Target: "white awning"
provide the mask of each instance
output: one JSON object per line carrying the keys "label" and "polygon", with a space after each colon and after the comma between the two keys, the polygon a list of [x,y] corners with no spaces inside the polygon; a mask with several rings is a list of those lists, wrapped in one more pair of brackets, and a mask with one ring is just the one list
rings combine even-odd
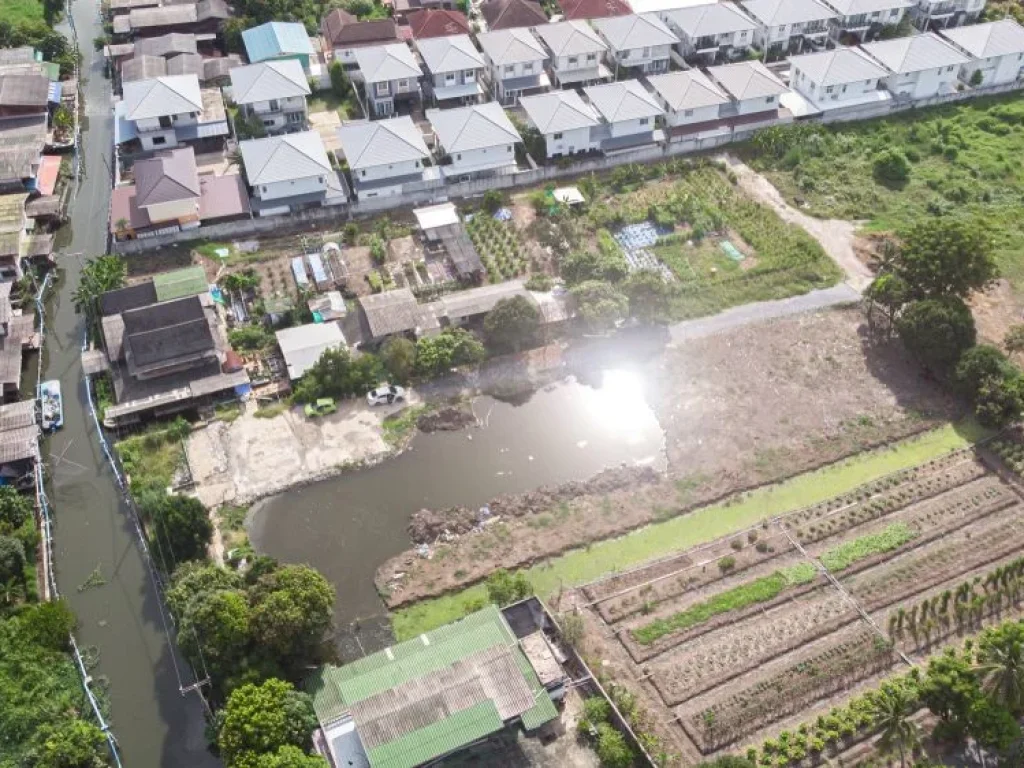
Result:
{"label": "white awning", "polygon": [[415,209],[413,212],[421,230],[426,231],[459,223],[459,218],[456,207],[452,202]]}

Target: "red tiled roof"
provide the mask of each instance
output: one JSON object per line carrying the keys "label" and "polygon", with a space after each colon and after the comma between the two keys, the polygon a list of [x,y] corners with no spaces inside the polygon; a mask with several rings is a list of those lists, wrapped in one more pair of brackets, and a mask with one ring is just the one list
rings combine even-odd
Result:
{"label": "red tiled roof", "polygon": [[558,0],[560,6],[566,19],[571,20],[600,18],[632,14],[632,10],[626,0]]}
{"label": "red tiled roof", "polygon": [[42,156],[39,168],[36,178],[36,189],[43,195],[53,195],[57,181],[61,164],[61,157],[53,155]]}
{"label": "red tiled roof", "polygon": [[407,20],[414,39],[419,39],[448,36],[469,33],[470,29],[468,21],[461,12],[442,9],[423,9],[409,14]]}
{"label": "red tiled roof", "polygon": [[348,45],[363,45],[394,42],[399,39],[394,20],[390,18],[360,22],[351,14],[341,9],[335,8],[322,20],[321,32],[331,47],[338,48]]}
{"label": "red tiled roof", "polygon": [[110,211],[110,231],[115,234],[118,230],[117,222],[123,220],[128,222],[128,228],[135,230],[145,229],[150,226],[149,215],[136,204],[136,186],[132,185],[114,187],[111,194]]}
{"label": "red tiled roof", "polygon": [[248,192],[240,174],[225,175],[223,176],[205,175],[199,176],[201,191],[199,214],[202,221],[248,214],[250,210]]}
{"label": "red tiled roof", "polygon": [[489,0],[481,6],[481,12],[487,22],[489,30],[496,30],[523,27],[532,27],[547,23],[548,19],[539,3],[532,0]]}

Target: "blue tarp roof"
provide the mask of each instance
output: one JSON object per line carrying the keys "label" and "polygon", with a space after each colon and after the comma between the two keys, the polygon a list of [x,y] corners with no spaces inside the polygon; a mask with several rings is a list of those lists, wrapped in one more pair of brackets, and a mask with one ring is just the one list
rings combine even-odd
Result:
{"label": "blue tarp roof", "polygon": [[242,36],[249,62],[254,63],[283,56],[296,55],[313,55],[313,49],[308,35],[303,24],[292,22],[269,22],[243,31]]}

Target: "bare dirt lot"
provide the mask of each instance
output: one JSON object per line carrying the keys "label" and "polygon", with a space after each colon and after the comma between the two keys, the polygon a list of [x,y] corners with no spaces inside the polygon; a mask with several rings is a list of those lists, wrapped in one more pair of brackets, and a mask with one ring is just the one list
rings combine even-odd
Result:
{"label": "bare dirt lot", "polygon": [[[943,646],[1021,612],[1019,565],[1009,567],[1024,546],[1020,476],[1001,464],[994,451],[966,449],[869,483],[844,495],[771,521],[744,538],[730,537],[626,573],[615,575],[562,596],[562,608],[582,607],[585,627],[584,652],[620,683],[625,683],[651,712],[659,735],[677,754],[680,765],[690,765],[721,752],[739,752],[798,724],[810,722],[884,674],[907,671],[906,660],[920,661]],[[807,765],[817,765],[870,735],[859,731],[829,741]]]}
{"label": "bare dirt lot", "polygon": [[[873,345],[861,335],[862,317],[855,309],[806,314],[748,326],[670,347],[648,364],[647,376],[653,406],[666,433],[668,473],[661,481],[567,498],[560,494],[554,507],[506,520],[496,532],[459,538],[450,544],[454,551],[445,559],[423,560],[408,552],[385,563],[378,572],[378,585],[387,585],[395,572],[406,573],[401,591],[387,598],[392,608],[484,578],[497,567],[512,567],[539,561],[566,550],[609,537],[743,490],[787,477],[922,430],[954,415],[950,400],[920,376],[916,367],[896,344]],[[435,523],[450,515],[455,530],[464,510],[436,510]]]}
{"label": "bare dirt lot", "polygon": [[[376,461],[392,453],[395,448],[385,440],[382,424],[385,418],[402,410],[402,405],[369,408],[360,399],[340,403],[336,413],[315,419],[306,418],[300,407],[293,407],[272,418],[258,418],[254,404],[248,404],[247,412],[232,422],[215,421],[204,429],[194,430],[188,439],[187,452],[199,499],[208,507],[213,508],[224,504],[245,505],[257,499],[305,482],[311,482],[337,473],[348,466]],[[419,400],[411,391],[409,405],[415,406]]]}

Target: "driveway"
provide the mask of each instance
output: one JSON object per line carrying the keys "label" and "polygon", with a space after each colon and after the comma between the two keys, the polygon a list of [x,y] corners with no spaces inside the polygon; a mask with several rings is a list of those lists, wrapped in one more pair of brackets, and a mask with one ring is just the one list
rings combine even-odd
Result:
{"label": "driveway", "polygon": [[338,138],[337,130],[341,125],[341,118],[336,110],[320,112],[311,112],[308,117],[311,128],[319,134],[327,151],[340,152],[340,142]]}

